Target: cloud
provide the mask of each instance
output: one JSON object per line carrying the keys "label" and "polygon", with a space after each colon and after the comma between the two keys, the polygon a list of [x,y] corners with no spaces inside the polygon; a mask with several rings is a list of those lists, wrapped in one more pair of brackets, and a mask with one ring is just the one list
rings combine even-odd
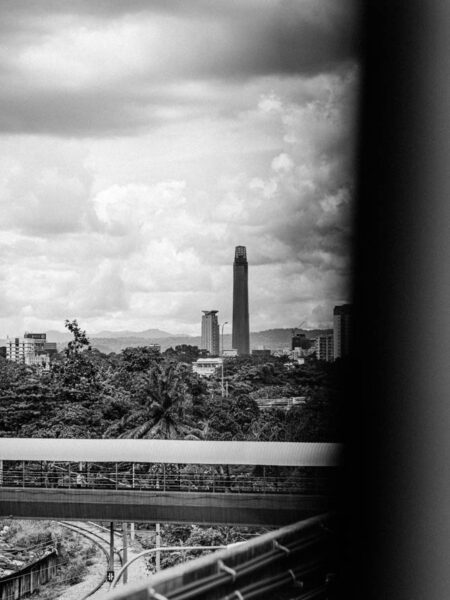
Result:
{"label": "cloud", "polygon": [[243,84],[258,78],[309,76],[332,71],[355,56],[356,8],[349,0],[337,3],[326,0],[293,2],[278,0],[262,3],[249,0],[243,2],[110,2],[78,2],[72,3],[48,1],[40,3],[4,2],[0,7],[0,20],[6,29],[0,62],[0,131],[12,133],[45,133],[64,136],[126,135],[155,128],[168,121],[178,121],[190,116],[203,116],[213,111],[218,114],[229,109],[220,100],[221,83],[238,93]]}
{"label": "cloud", "polygon": [[356,102],[359,73],[354,57],[353,14],[348,3],[298,1],[160,2],[21,2],[1,4],[6,23],[2,46],[9,51],[0,59],[0,225],[0,277],[3,283],[0,329],[60,328],[65,318],[79,318],[89,330],[130,328],[136,330],[151,327],[198,334],[202,309],[218,309],[222,320],[231,320],[232,266],[235,245],[246,245],[249,257],[251,325],[255,329],[292,325],[306,318],[309,326],[330,323],[333,304],[348,300]]}

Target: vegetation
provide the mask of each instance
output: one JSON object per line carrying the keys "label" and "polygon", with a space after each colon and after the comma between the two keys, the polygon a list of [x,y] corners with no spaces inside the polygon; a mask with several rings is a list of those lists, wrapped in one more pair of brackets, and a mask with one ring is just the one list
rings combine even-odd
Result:
{"label": "vegetation", "polygon": [[[66,348],[56,356],[48,373],[0,359],[0,437],[135,438],[327,442],[342,441],[341,419],[344,381],[347,377],[348,366],[344,360],[331,364],[314,361],[287,370],[284,358],[235,358],[224,361],[224,374],[229,396],[222,397],[221,372],[207,380],[192,372],[190,365],[199,355],[195,348],[184,345],[160,354],[150,347],[127,348],[118,353],[104,354],[94,349],[76,321],[66,321],[66,326],[73,338]],[[83,577],[87,557],[92,550],[80,545],[79,538],[47,524],[28,524],[25,529],[14,522],[11,526],[11,535],[17,545],[27,545],[50,536],[57,546],[61,556],[70,566],[60,577],[74,583]],[[161,527],[163,545],[224,545],[244,540],[257,531],[230,527],[166,526]],[[287,411],[278,409],[260,410],[257,401],[263,398],[277,398],[301,396],[304,402]],[[161,554],[162,568],[196,557],[199,553]],[[156,558],[153,554],[148,560],[149,568],[154,571]],[[146,540],[154,545],[154,530]],[[146,473],[159,468],[146,465]],[[177,473],[184,468],[179,464]]]}
{"label": "vegetation", "polygon": [[[161,526],[160,537],[162,546],[224,546],[249,539],[253,536],[265,532],[262,528],[220,526],[210,527],[194,525],[187,526],[170,524]],[[181,551],[171,552],[161,552],[160,563],[162,569],[211,553],[211,550]],[[154,526],[141,525],[137,536],[143,548],[154,548],[156,544],[156,535]],[[153,573],[156,569],[156,558],[155,553],[150,553],[147,559],[147,568]]]}
{"label": "vegetation", "polygon": [[52,580],[50,589],[44,588],[40,592],[39,596],[43,598],[55,598],[59,595],[55,591],[61,586],[73,585],[83,580],[87,567],[88,561],[97,551],[93,543],[50,521],[25,521],[8,519],[0,521],[2,548],[4,553],[10,548],[14,549],[14,556],[18,557],[18,549],[22,549],[20,555],[25,565],[38,560],[46,550],[57,549],[59,566],[56,578]]}
{"label": "vegetation", "polygon": [[[226,360],[224,366],[225,379],[228,385],[228,398],[221,397],[221,373],[205,381],[191,371],[190,364],[197,356],[195,349],[185,345],[160,354],[150,347],[127,348],[116,354],[105,355],[94,349],[76,321],[66,321],[66,327],[74,337],[67,347],[57,355],[49,372],[40,372],[35,368],[16,364],[0,358],[0,436],[87,438],[115,437],[185,439],[295,441],[339,441],[341,437],[340,419],[343,382],[348,367],[342,360],[332,364],[313,361],[287,370],[284,358],[235,358]],[[260,398],[292,397],[301,396],[305,401],[288,412],[275,409],[260,411],[256,402]]]}

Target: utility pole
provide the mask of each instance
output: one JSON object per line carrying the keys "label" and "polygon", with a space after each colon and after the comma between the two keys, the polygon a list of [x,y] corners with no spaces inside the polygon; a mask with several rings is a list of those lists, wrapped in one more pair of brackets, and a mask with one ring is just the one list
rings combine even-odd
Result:
{"label": "utility pole", "polygon": [[[128,536],[127,523],[123,521],[122,525],[123,547],[123,562],[125,565],[128,561]],[[126,584],[128,580],[128,571],[126,568],[123,574],[123,584]]]}
{"label": "utility pole", "polygon": [[109,582],[112,582],[114,578],[114,523],[112,520],[110,523],[110,532],[109,555],[109,570],[107,576]]}
{"label": "utility pole", "polygon": [[160,563],[160,558],[161,554],[159,549],[161,545],[160,528],[160,524],[156,522],[156,541],[155,539],[156,547],[156,557],[155,555],[156,563],[156,571],[160,571],[161,568]]}
{"label": "utility pole", "polygon": [[221,381],[221,389],[222,399],[224,396],[224,355],[223,357],[224,349],[224,345],[223,341],[224,333],[224,328],[227,323],[228,325],[228,322],[224,322],[222,325],[221,335],[222,349],[222,363],[221,368],[222,372]]}

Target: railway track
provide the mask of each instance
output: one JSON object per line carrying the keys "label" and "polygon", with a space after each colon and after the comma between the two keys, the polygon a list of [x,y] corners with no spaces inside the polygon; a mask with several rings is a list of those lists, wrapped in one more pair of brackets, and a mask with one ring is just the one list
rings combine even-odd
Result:
{"label": "railway track", "polygon": [[[93,589],[92,589],[79,600],[84,600],[91,597],[97,592],[102,592],[106,591],[110,588],[111,583],[107,581],[107,573],[109,569],[109,530],[92,522],[76,522],[58,521],[60,525],[88,539],[101,549],[105,557],[105,569],[101,576],[100,580]],[[121,555],[122,549],[114,547],[114,572],[118,572],[122,566],[123,561]],[[117,532],[115,532],[115,540],[117,536],[123,537]]]}

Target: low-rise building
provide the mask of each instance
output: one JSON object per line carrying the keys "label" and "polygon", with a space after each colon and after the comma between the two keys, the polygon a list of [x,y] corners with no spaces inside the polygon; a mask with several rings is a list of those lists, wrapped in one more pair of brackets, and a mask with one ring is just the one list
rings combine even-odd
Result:
{"label": "low-rise building", "polygon": [[6,354],[6,358],[11,361],[33,366],[38,366],[45,369],[49,369],[51,356],[57,352],[57,347],[56,343],[46,341],[46,333],[34,333],[26,332],[23,338],[18,337],[12,338],[7,338]]}
{"label": "low-rise building", "polygon": [[266,410],[276,408],[287,410],[295,406],[301,405],[306,403],[306,396],[302,396],[298,397],[293,397],[271,398],[256,398],[255,401],[258,406],[259,410]]}
{"label": "low-rise building", "polygon": [[7,337],[7,359],[13,362],[16,362],[24,364],[31,364],[31,360],[35,355],[36,345],[39,345],[34,338],[22,338],[18,337],[12,338]]}
{"label": "low-rise building", "polygon": [[271,356],[271,349],[261,348],[259,349],[254,349],[251,351],[251,355],[256,357],[267,358]]}
{"label": "low-rise building", "polygon": [[223,357],[230,358],[234,358],[238,356],[238,352],[237,349],[226,349],[228,350],[223,350],[222,355]]}
{"label": "low-rise building", "polygon": [[217,369],[221,368],[223,363],[222,358],[200,358],[192,364],[193,371],[201,376],[206,376],[208,377],[215,373]]}

